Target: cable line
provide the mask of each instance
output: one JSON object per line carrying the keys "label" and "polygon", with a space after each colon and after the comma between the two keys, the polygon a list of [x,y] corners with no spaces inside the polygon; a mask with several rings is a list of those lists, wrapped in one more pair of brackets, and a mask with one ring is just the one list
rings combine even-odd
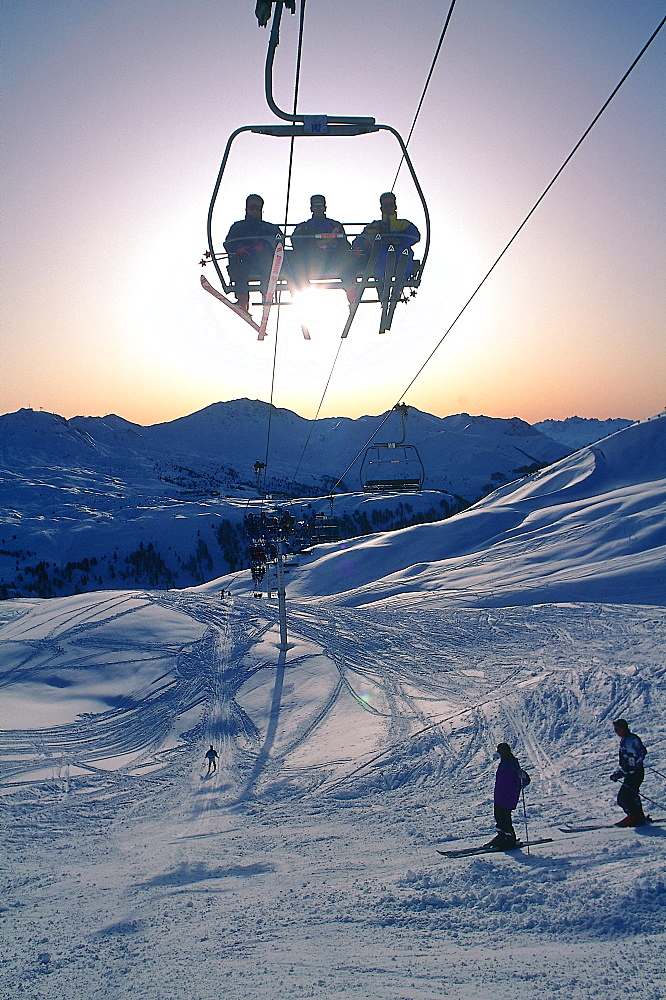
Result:
{"label": "cable line", "polygon": [[[666,23],[666,17],[664,17],[602,106],[524,219],[449,326],[414,376],[403,391],[394,405],[398,405],[415,383],[449,334],[524,228],[600,118],[610,104]],[[390,416],[390,409],[367,441],[335,483],[331,489],[331,494],[339,485],[368,445]]]}
{"label": "cable line", "polygon": [[663,27],[666,22],[665,16],[616,86],[537,200],[513,235],[480,282],[469,298],[403,392],[397,402],[401,402],[408,391],[414,384],[443,342],[512,245],[589,134]]}
{"label": "cable line", "polygon": [[[410,141],[430,83],[449,23],[457,0],[452,0],[429,71],[405,145],[405,149]],[[337,362],[341,344],[337,351],[322,394],[315,416],[312,421],[310,429],[293,477],[294,481],[300,468],[317,420]],[[405,158],[403,153],[391,188],[393,190]],[[381,426],[374,431],[373,438]]]}
{"label": "cable line", "polygon": [[[277,316],[273,356],[269,407],[264,470],[264,486],[266,483],[270,444],[273,408],[279,329],[280,310],[279,293],[277,291]],[[300,80],[304,27],[304,23],[306,0],[301,0],[296,68],[294,88],[293,115],[296,116]],[[286,235],[293,167],[295,136],[291,135],[285,207],[284,235],[286,241]]]}
{"label": "cable line", "polygon": [[297,475],[299,471],[306,451],[308,446],[325,397],[339,356],[342,345],[344,342],[341,338],[338,343],[338,347],[326,383],[315,415],[311,422],[311,425],[296,468],[292,478],[295,484]]}
{"label": "cable line", "polygon": [[[431,79],[454,8],[456,0],[452,0],[445,22],[432,62],[422,93],[405,145],[407,147],[410,141]],[[391,189],[394,190],[400,170],[404,161],[404,154],[400,161]]]}

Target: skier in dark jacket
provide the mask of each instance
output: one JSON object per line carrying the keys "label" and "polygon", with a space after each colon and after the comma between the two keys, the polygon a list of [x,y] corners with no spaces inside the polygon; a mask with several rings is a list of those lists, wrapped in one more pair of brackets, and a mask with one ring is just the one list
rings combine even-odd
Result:
{"label": "skier in dark jacket", "polygon": [[626,816],[615,825],[619,826],[640,826],[649,821],[643,811],[639,790],[644,777],[644,759],[646,750],[640,738],[630,730],[628,722],[621,718],[613,722],[615,733],[620,737],[619,756],[619,767],[611,776],[612,781],[623,781],[617,796],[617,803],[625,812]]}
{"label": "skier in dark jacket", "polygon": [[279,227],[262,219],[264,201],[259,194],[250,194],[246,200],[246,214],[244,219],[233,223],[224,242],[225,249],[229,255],[228,264],[229,276],[234,285],[238,305],[245,311],[249,311],[249,294],[248,279],[259,278],[262,295],[266,294],[276,243],[285,241],[283,235]]}
{"label": "skier in dark jacket", "polygon": [[208,769],[207,774],[215,773],[217,769],[217,763],[218,755],[211,743],[210,747],[205,756],[208,764]]}
{"label": "skier in dark jacket", "polygon": [[301,289],[307,286],[309,277],[318,278],[340,277],[350,303],[355,295],[355,279],[356,263],[342,223],[326,217],[326,201],[324,195],[313,195],[310,200],[312,218],[297,225],[292,233],[291,240],[293,249],[292,268],[296,287]]}
{"label": "skier in dark jacket", "polygon": [[499,850],[515,847],[517,843],[517,838],[512,822],[512,812],[517,806],[522,789],[527,782],[527,777],[522,770],[508,743],[500,743],[497,747],[497,751],[500,757],[500,762],[496,773],[494,793],[494,816],[498,835],[490,843]]}

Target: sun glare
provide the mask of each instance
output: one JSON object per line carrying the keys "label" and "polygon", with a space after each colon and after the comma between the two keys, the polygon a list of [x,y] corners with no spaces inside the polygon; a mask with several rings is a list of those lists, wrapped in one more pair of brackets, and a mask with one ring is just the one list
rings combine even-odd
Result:
{"label": "sun glare", "polygon": [[292,310],[296,324],[304,326],[314,334],[327,335],[339,334],[343,328],[348,312],[348,306],[346,296],[343,290],[330,290],[311,286],[294,294]]}

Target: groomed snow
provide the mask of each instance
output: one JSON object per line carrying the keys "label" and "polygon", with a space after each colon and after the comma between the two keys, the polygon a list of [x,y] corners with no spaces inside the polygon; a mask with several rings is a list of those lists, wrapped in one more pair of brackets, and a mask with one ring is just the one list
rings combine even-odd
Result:
{"label": "groomed snow", "polygon": [[[633,426],[520,484],[502,490],[450,521],[317,550],[311,562],[289,573],[289,650],[280,655],[277,602],[248,597],[249,575],[189,591],[153,592],[121,591],[0,603],[1,779],[4,854],[0,874],[0,997],[4,1000],[179,1000],[317,998],[512,1000],[666,998],[666,825],[564,834],[562,821],[614,821],[620,816],[609,777],[618,757],[612,718],[627,716],[649,747],[644,794],[651,814],[666,817],[666,615],[663,586],[664,418]],[[554,839],[519,853],[446,861],[435,848],[481,842],[491,836],[494,747],[507,740],[533,776],[525,797],[528,835]],[[220,773],[206,778],[203,756],[212,741],[220,754]],[[520,808],[514,818],[524,837],[526,820]]]}

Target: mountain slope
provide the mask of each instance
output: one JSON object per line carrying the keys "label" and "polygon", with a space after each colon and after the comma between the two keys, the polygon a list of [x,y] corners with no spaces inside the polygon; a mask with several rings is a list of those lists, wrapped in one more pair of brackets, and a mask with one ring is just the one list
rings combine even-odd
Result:
{"label": "mountain slope", "polygon": [[[246,399],[214,405],[178,420],[143,428],[116,416],[64,419],[54,414],[24,410],[0,416],[0,598],[34,595],[49,597],[108,587],[142,586],[167,588],[192,585],[248,565],[242,522],[249,502],[257,496],[254,462],[266,457],[266,432],[271,417],[270,483],[298,498],[291,503],[295,516],[306,519],[327,503],[316,498],[327,492],[355,455],[359,457],[345,479],[357,486],[364,447],[379,424],[378,418],[331,418],[312,425],[294,413]],[[459,415],[443,419],[412,410],[409,419],[409,438],[419,441],[430,481],[449,485],[408,496],[352,494],[335,499],[344,537],[444,517],[504,482],[560,456],[565,450],[521,421]],[[392,413],[380,434],[384,442],[400,440],[402,428],[397,414]],[[292,480],[298,465],[300,486]]]}
{"label": "mountain slope", "polygon": [[587,448],[516,484],[506,485],[461,514],[441,523],[414,527],[345,544],[344,548],[333,546],[299,572],[289,589],[296,596],[326,596],[354,606],[389,599],[409,602],[411,593],[429,592],[429,601],[495,606],[498,601],[518,604],[587,599],[588,585],[606,601],[666,604],[666,416],[624,428],[603,442],[603,447]]}
{"label": "mountain slope", "polygon": [[[454,602],[417,563],[403,573],[401,595],[384,606],[345,607],[344,601],[288,597],[288,650],[279,652],[278,602],[192,591],[113,591],[46,600],[3,601],[0,607],[0,804],[3,813],[0,923],[1,1000],[27,996],[48,1000],[204,1000],[221,995],[246,1000],[341,999],[480,1000],[606,1000],[620,991],[660,1000],[666,927],[665,828],[605,829],[574,835],[560,832],[564,820],[614,822],[621,814],[608,776],[618,758],[612,718],[627,716],[648,746],[648,773],[642,789],[648,809],[664,803],[658,756],[666,744],[666,615],[656,588],[643,607],[603,603],[608,568],[602,558],[582,562],[562,524],[572,511],[611,563],[624,533],[624,501],[636,503],[634,530],[640,535],[649,516],[639,497],[660,482],[663,424],[626,431],[604,443],[602,458],[591,449],[479,504],[494,521],[487,551],[470,530],[464,542],[482,574],[493,578],[493,609],[473,606],[479,590],[469,562]],[[494,747],[507,740],[533,778],[513,822],[530,850],[450,861],[436,850],[482,843],[493,835]],[[550,557],[538,572],[567,572],[569,595],[584,583],[588,601],[529,605],[532,578],[497,574],[496,554],[529,519],[534,514],[527,548]],[[320,589],[333,594],[348,587],[337,551],[315,562]],[[210,743],[219,753],[219,772],[208,777],[203,760]],[[387,579],[365,584],[364,601],[395,585]],[[374,554],[391,553],[391,536],[377,536]]]}
{"label": "mountain slope", "polygon": [[[221,995],[246,1000],[437,999],[604,1000],[623,992],[660,1000],[666,927],[665,828],[660,824],[617,830],[616,786],[607,779],[618,757],[612,719],[625,715],[649,748],[644,807],[666,816],[658,757],[666,744],[666,614],[662,588],[647,562],[658,555],[664,532],[664,417],[625,430],[493,495],[452,520],[329,548],[290,578],[287,604],[288,648],[281,651],[277,601],[219,597],[220,580],[193,591],[117,590],[46,600],[0,602],[0,807],[3,813],[0,923],[0,1000],[29,996],[46,1000],[204,1000]],[[482,843],[492,837],[495,746],[508,741],[532,779],[513,823],[531,847],[512,853],[446,860],[436,850]],[[563,821],[607,823],[609,827],[575,835],[560,831]],[[212,743],[219,756],[219,772],[207,776],[203,756]],[[608,604],[609,579],[616,585],[617,601]]]}
{"label": "mountain slope", "polygon": [[545,420],[535,423],[534,427],[552,439],[572,449],[577,449],[594,443],[629,425],[633,421],[623,418],[615,418],[604,420],[574,416],[563,420]]}

